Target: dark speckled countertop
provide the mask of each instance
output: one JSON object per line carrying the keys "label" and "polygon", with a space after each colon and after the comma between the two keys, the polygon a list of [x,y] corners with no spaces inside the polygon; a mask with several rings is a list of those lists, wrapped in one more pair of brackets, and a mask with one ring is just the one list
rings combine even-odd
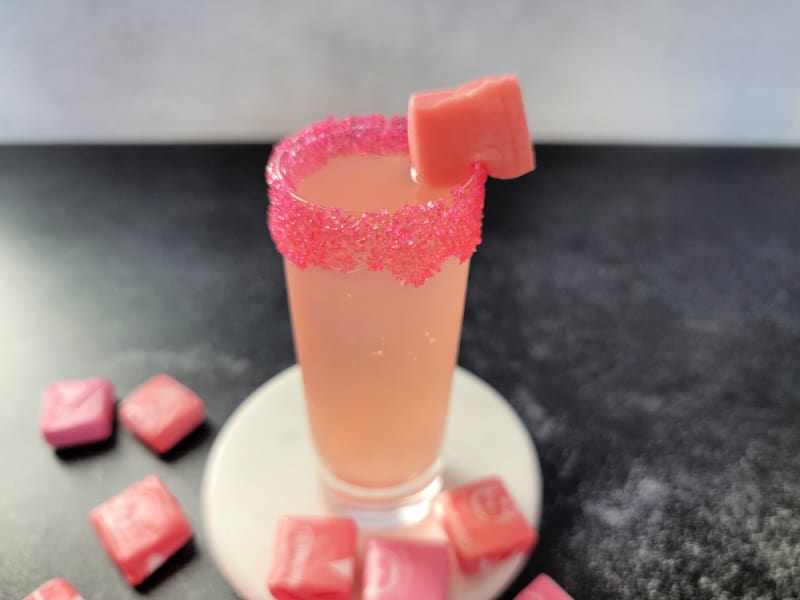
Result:
{"label": "dark speckled countertop", "polygon": [[[489,186],[483,243],[472,265],[460,362],[502,391],[528,424],[541,455],[545,486],[541,540],[523,578],[547,571],[578,599],[800,599],[800,150],[542,146],[535,175]],[[194,552],[185,552],[143,591],[152,599],[234,598],[204,549],[198,494],[205,457],[216,430],[250,391],[293,361],[281,263],[265,229],[264,146],[0,147],[0,598],[19,599],[50,576],[67,576],[89,600],[137,598],[110,565],[85,518],[91,507],[149,472],[159,472],[183,504],[197,531]],[[156,459],[122,430],[104,447],[56,456],[36,432],[41,387],[51,380],[100,374],[113,378],[121,396],[156,371],[167,371],[195,388],[208,402],[210,426],[167,460]]]}

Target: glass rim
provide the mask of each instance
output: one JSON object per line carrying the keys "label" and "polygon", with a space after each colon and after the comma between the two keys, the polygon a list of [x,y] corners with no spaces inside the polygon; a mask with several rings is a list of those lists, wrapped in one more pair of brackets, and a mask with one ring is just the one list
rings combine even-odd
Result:
{"label": "glass rim", "polygon": [[[326,156],[326,160],[336,157],[355,153],[377,156],[381,155],[408,154],[408,149],[406,128],[407,120],[405,116],[395,115],[385,118],[381,121],[376,119],[376,115],[356,115],[339,120],[332,117],[317,122],[290,135],[274,146],[265,171],[265,177],[271,185],[280,181],[287,182],[287,191],[295,201],[314,206],[324,210],[331,210],[341,214],[364,215],[390,212],[394,212],[401,209],[356,210],[332,207],[304,197],[296,191],[297,185],[302,179],[284,171],[284,157],[304,151],[313,151],[313,147],[318,144],[324,145],[331,136],[344,135],[345,131],[331,130],[320,133],[314,130],[318,127],[329,124],[334,125],[347,121],[355,129],[365,132],[389,131],[393,128],[402,128],[406,144],[392,145],[380,151],[365,151],[355,146],[352,153],[332,153]],[[462,182],[448,188],[452,197],[456,190],[464,190],[475,184],[477,178],[481,177],[481,170],[476,163],[471,165],[469,176]],[[324,162],[311,170],[315,170],[323,166]],[[437,199],[446,199],[443,195]]]}
{"label": "glass rim", "polygon": [[480,241],[486,174],[484,164],[477,162],[471,165],[468,179],[450,190],[450,194],[419,204],[407,204],[395,210],[356,211],[326,206],[306,199],[297,193],[297,183],[324,165],[332,157],[353,154],[393,155],[408,152],[407,121],[403,116],[386,117],[378,114],[326,119],[313,124],[286,138],[275,146],[265,169],[269,200],[268,217],[269,230],[280,254],[298,268],[312,266],[348,273],[363,265],[370,271],[389,271],[403,284],[421,285],[438,271],[447,258],[456,257],[462,262],[471,257]]}

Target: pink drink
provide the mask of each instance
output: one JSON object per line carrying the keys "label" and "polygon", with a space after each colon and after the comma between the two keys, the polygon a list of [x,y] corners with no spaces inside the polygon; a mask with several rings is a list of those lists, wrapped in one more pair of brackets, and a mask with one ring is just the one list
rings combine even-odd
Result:
{"label": "pink drink", "polygon": [[286,276],[293,321],[296,353],[302,367],[310,426],[319,455],[328,470],[343,481],[363,487],[391,487],[410,481],[433,465],[440,449],[459,340],[469,263],[450,262],[421,288],[403,287],[390,274],[361,271],[347,275],[313,268],[301,270],[286,262]]}
{"label": "pink drink", "polygon": [[[331,473],[343,481],[363,487],[388,487],[401,485],[424,473],[436,460],[441,445],[461,327],[469,261],[462,263],[450,258],[441,271],[419,287],[401,284],[390,273],[359,270],[346,274],[312,267],[300,269],[286,261],[285,265],[296,351],[303,373],[310,425],[320,458]],[[372,210],[400,208],[404,202],[424,203],[443,194],[442,190],[433,190],[415,185],[410,178],[408,156],[348,157],[334,159],[299,185],[299,194],[308,201],[349,209]]]}
{"label": "pink drink", "polygon": [[279,147],[270,167],[271,199],[270,228],[284,259],[296,354],[302,370],[311,433],[329,485],[356,500],[361,490],[375,500],[383,489],[415,494],[438,478],[437,460],[443,438],[452,379],[459,343],[470,256],[479,239],[484,173],[477,167],[469,181],[454,190],[427,188],[412,182],[403,121],[381,120],[353,143],[349,129],[331,121],[328,136],[345,136],[346,141],[316,142],[322,148],[301,148],[311,158],[297,159],[296,168],[284,164]]}

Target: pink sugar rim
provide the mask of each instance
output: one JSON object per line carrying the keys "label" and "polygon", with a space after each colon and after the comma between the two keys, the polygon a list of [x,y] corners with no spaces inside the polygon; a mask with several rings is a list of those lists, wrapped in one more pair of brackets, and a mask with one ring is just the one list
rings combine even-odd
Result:
{"label": "pink sugar rim", "polygon": [[297,184],[326,163],[330,157],[357,154],[389,155],[408,152],[407,122],[404,116],[387,117],[378,114],[337,119],[330,118],[311,125],[286,138],[275,147],[266,168],[266,179],[269,189],[268,227],[278,250],[288,261],[300,268],[311,266],[348,273],[363,265],[370,271],[388,271],[403,284],[421,285],[438,272],[447,258],[456,257],[462,263],[471,257],[480,243],[486,169],[481,163],[472,164],[472,174],[466,182],[451,189],[452,199],[441,197],[419,205],[408,205],[393,211],[358,212],[324,206],[302,199],[297,193]]}

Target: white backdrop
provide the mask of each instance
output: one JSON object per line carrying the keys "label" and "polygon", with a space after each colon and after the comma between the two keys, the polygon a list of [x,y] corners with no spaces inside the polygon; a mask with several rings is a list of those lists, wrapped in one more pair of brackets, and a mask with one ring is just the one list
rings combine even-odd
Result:
{"label": "white backdrop", "polygon": [[409,91],[449,86],[486,73],[518,72],[522,80],[532,132],[538,141],[618,141],[783,144],[800,144],[800,0],[574,0],[566,1],[486,0],[330,1],[198,0],[7,0],[0,2],[0,141],[250,140],[275,138],[324,115],[374,111],[403,112]]}

